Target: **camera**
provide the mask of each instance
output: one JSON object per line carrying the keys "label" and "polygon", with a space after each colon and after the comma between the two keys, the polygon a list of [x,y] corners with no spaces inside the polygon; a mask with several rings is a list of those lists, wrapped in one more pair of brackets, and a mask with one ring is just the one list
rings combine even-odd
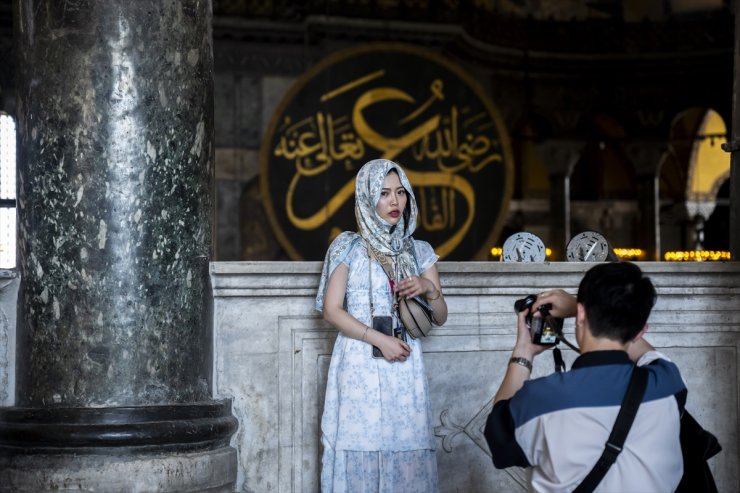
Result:
{"label": "camera", "polygon": [[515,301],[514,308],[517,313],[528,309],[529,311],[525,318],[526,323],[530,331],[531,339],[534,344],[551,346],[557,344],[559,335],[562,331],[563,319],[549,315],[549,312],[552,307],[552,304],[543,304],[538,309],[542,317],[534,317],[531,308],[537,299],[537,295],[529,295],[524,298]]}

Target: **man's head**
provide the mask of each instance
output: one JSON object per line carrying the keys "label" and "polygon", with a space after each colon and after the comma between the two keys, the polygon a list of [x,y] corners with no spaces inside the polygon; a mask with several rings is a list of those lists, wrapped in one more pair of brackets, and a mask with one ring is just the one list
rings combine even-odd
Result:
{"label": "man's head", "polygon": [[584,308],[591,334],[595,337],[606,338],[624,343],[633,340],[643,329],[656,299],[656,293],[652,283],[635,264],[627,262],[610,262],[596,265],[586,273],[579,286],[577,300]]}

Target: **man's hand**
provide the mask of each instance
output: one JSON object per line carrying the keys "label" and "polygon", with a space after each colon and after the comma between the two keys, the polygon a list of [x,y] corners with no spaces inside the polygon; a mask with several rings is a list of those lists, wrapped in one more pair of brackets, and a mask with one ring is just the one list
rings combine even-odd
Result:
{"label": "man's hand", "polygon": [[[540,293],[530,309],[534,316],[541,316],[538,309],[542,304],[551,303],[550,315],[562,318],[575,316],[577,303],[575,297],[560,289]],[[529,312],[525,310],[517,313],[517,340],[512,353],[512,358],[523,358],[531,363],[535,356],[545,351],[549,347],[532,343],[530,330],[526,322],[526,317]],[[505,376],[494,398],[494,403],[500,400],[511,398],[523,385],[530,375],[530,370],[519,364],[509,362]]]}
{"label": "man's hand", "polygon": [[530,361],[536,356],[548,348],[546,346],[531,343],[531,336],[530,329],[526,322],[526,317],[529,311],[525,310],[517,314],[517,340],[514,348],[512,352],[512,357],[523,357]]}
{"label": "man's hand", "polygon": [[[514,348],[512,352],[512,358],[523,358],[532,363],[534,357],[547,349],[546,346],[539,345],[531,343],[531,336],[525,318],[528,312],[525,310],[517,314],[517,340]],[[511,398],[523,385],[530,375],[530,370],[519,364],[515,364],[510,361],[507,364],[507,369],[503,380],[494,398],[494,403],[500,400]]]}
{"label": "man's hand", "polygon": [[551,304],[550,315],[561,318],[575,317],[577,302],[575,296],[568,293],[561,289],[546,291],[539,294],[536,301],[531,308],[535,316],[540,316],[538,308],[545,304]]}

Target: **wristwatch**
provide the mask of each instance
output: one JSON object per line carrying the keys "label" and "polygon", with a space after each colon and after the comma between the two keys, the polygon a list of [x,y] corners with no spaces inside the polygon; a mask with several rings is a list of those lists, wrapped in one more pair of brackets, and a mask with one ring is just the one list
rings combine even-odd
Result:
{"label": "wristwatch", "polygon": [[513,357],[509,360],[509,364],[517,364],[523,366],[529,370],[531,372],[533,368],[533,366],[531,362],[527,359],[522,357]]}

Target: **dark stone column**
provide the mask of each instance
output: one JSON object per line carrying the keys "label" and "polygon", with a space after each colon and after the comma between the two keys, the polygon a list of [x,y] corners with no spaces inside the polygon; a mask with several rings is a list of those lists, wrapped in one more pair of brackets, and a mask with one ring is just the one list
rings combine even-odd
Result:
{"label": "dark stone column", "polygon": [[552,252],[551,259],[555,261],[561,261],[565,260],[565,252],[566,246],[571,237],[570,176],[570,174],[558,173],[549,175],[550,187],[550,241]]}
{"label": "dark stone column", "polygon": [[[213,68],[210,1],[194,0],[82,0],[70,3],[52,0],[18,0],[14,4],[18,83],[19,177],[18,193],[20,290],[18,303],[16,408],[0,411],[0,451],[9,462],[0,464],[0,483],[40,490],[59,487],[59,478],[70,476],[89,489],[105,489],[104,484],[134,485],[143,479],[156,491],[231,488],[235,479],[235,455],[227,443],[236,426],[228,402],[211,402],[212,337],[208,264],[211,253],[213,202]],[[206,465],[223,476],[182,481],[189,469]]]}
{"label": "dark stone column", "polygon": [[653,174],[638,174],[637,178],[638,194],[638,206],[639,212],[638,217],[637,240],[637,244],[645,249],[645,260],[650,261],[659,261],[661,251],[660,234],[659,211],[659,177]]}
{"label": "dark stone column", "polygon": [[666,149],[666,144],[662,142],[634,142],[625,146],[626,152],[632,161],[637,175],[639,220],[637,231],[637,244],[646,251],[646,261],[659,261],[661,253],[660,232],[660,214],[659,177],[661,160]]}
{"label": "dark stone column", "polygon": [[565,261],[565,251],[567,244],[571,237],[570,177],[585,145],[583,142],[566,140],[550,140],[538,145],[539,150],[547,166],[550,184],[550,236],[548,244],[552,250],[551,259],[555,261]]}
{"label": "dark stone column", "polygon": [[730,188],[730,250],[732,261],[740,261],[740,9],[740,0],[735,0],[734,5],[735,21],[734,68],[733,101],[731,135],[731,140],[722,146],[724,150],[731,153]]}

